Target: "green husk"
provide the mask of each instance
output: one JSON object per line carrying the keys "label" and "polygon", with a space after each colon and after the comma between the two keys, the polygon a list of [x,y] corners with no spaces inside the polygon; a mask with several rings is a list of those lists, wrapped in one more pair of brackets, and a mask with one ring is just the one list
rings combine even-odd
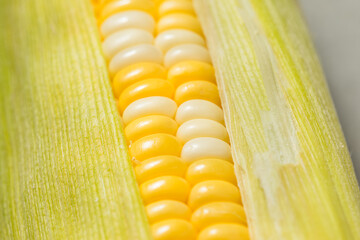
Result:
{"label": "green husk", "polygon": [[252,239],[282,240],[299,239],[309,240],[342,239],[360,239],[360,195],[352,164],[330,95],[317,57],[295,0],[229,0],[225,2],[218,0],[195,0],[195,6],[205,32],[215,68],[231,141],[238,179],[244,201]]}
{"label": "green husk", "polygon": [[149,228],[134,176],[120,124],[120,120],[111,92],[106,65],[101,54],[100,40],[90,1],[52,0],[38,0],[34,1],[16,0],[7,1],[0,0],[1,25],[0,30],[0,197],[0,239],[150,239]]}

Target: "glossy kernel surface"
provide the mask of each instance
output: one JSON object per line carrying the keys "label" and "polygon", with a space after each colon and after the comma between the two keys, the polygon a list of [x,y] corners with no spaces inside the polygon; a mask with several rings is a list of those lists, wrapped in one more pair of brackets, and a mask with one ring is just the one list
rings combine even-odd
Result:
{"label": "glossy kernel surface", "polygon": [[140,185],[140,190],[144,203],[147,204],[157,201],[162,200],[174,200],[184,202],[187,200],[190,189],[190,187],[186,180],[180,177],[176,176],[162,176],[149,180],[145,182]]}

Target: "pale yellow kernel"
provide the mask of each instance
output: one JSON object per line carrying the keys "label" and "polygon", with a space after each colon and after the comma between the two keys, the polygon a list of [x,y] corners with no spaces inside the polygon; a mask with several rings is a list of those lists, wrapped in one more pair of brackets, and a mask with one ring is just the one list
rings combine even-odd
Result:
{"label": "pale yellow kernel", "polygon": [[126,88],[121,94],[119,98],[119,109],[121,114],[129,104],[139,99],[154,96],[160,96],[172,98],[174,93],[174,87],[172,83],[168,81],[162,79],[154,78],[149,78],[151,79],[146,79],[135,83]]}
{"label": "pale yellow kernel", "polygon": [[162,16],[173,13],[182,13],[186,14],[195,15],[194,9],[191,1],[179,1],[173,0],[171,1],[166,1],[162,3],[159,7],[158,13],[160,17],[164,17]]}
{"label": "pale yellow kernel", "polygon": [[158,201],[150,204],[146,206],[146,210],[147,214],[150,224],[151,224],[168,219],[180,219],[189,220],[191,216],[191,212],[188,206],[182,202],[171,200],[161,200],[163,201]]}
{"label": "pale yellow kernel", "polygon": [[225,201],[241,204],[241,198],[239,190],[236,186],[228,182],[220,180],[207,180],[209,181],[204,181],[197,184],[192,188],[189,196],[188,203],[190,207],[194,210],[208,203],[214,202]]}
{"label": "pale yellow kernel", "polygon": [[150,97],[144,98],[137,100],[132,103],[124,110],[123,115],[123,120],[126,125],[130,122],[138,118],[150,115],[162,115],[167,116],[172,118],[175,114],[177,107],[176,103],[172,99],[165,97],[154,96],[156,97]]}
{"label": "pale yellow kernel", "polygon": [[134,10],[129,11],[125,11],[120,13],[116,13],[107,18],[101,25],[100,29],[103,36],[106,37],[115,32],[123,29],[130,28],[137,28],[145,30],[152,34],[154,32],[155,24],[154,18],[146,12]]}
{"label": "pale yellow kernel", "polygon": [[111,60],[109,64],[109,71],[112,76],[116,74],[119,71],[126,67],[139,62],[145,62],[162,63],[163,56],[161,51],[157,48],[151,44],[141,44],[131,47],[127,48],[117,53]]}
{"label": "pale yellow kernel", "polygon": [[123,90],[129,86],[139,81],[149,78],[157,78],[166,79],[166,71],[164,67],[159,63],[147,62],[139,62],[126,67],[117,73],[114,78],[112,86],[115,97],[118,98]]}
{"label": "pale yellow kernel", "polygon": [[185,143],[182,150],[181,154],[181,158],[186,162],[190,163],[200,159],[209,158],[216,158],[225,160],[231,162],[232,160],[231,153],[231,149],[229,144],[219,139],[210,137],[198,137],[200,138],[195,138]]}
{"label": "pale yellow kernel", "polygon": [[194,185],[200,182],[208,180],[221,180],[229,182],[236,185],[236,179],[234,171],[234,167],[232,163],[219,159],[208,158],[210,159],[203,159],[196,161],[189,166],[186,173],[186,179],[190,184]]}
{"label": "pale yellow kernel", "polygon": [[165,53],[170,49],[178,45],[187,44],[192,43],[190,44],[195,44],[203,46],[205,46],[205,42],[203,38],[203,37],[198,34],[195,33],[195,32],[184,29],[171,29],[173,30],[168,30],[163,32],[156,37],[155,40],[155,45],[164,53]]}
{"label": "pale yellow kernel", "polygon": [[198,236],[197,240],[246,240],[250,240],[249,232],[247,227],[243,225],[230,223],[224,223],[222,224],[218,224],[212,225],[200,232],[199,236]]}
{"label": "pale yellow kernel", "polygon": [[216,105],[221,106],[221,104],[218,89],[216,85],[207,81],[201,80],[197,80],[195,81],[191,81],[181,84],[176,90],[175,94],[174,99],[177,103],[179,105],[186,101],[194,99],[201,99],[209,101],[216,104]]}
{"label": "pale yellow kernel", "polygon": [[182,146],[178,139],[172,135],[161,133],[157,133],[141,138],[130,145],[130,152],[132,157],[139,161],[143,161],[143,160],[161,155],[169,155],[180,156]]}
{"label": "pale yellow kernel", "polygon": [[125,128],[125,135],[129,141],[134,141],[145,136],[157,133],[166,133],[171,135],[175,135],[178,128],[178,125],[175,120],[167,116],[159,115],[151,115],[136,119],[128,124]]}
{"label": "pale yellow kernel", "polygon": [[100,22],[103,22],[105,19],[114,14],[130,10],[137,10],[148,13],[149,14],[154,17],[156,16],[156,11],[155,4],[150,0],[122,0],[118,1],[113,1],[108,3],[102,8],[100,18]]}
{"label": "pale yellow kernel", "polygon": [[194,228],[190,222],[180,219],[168,219],[154,224],[151,226],[153,239],[156,240],[195,240],[196,238],[196,233]]}
{"label": "pale yellow kernel", "polygon": [[183,61],[193,60],[198,61],[202,61],[207,63],[211,63],[210,55],[209,54],[207,49],[203,46],[195,44],[182,44],[177,46],[176,46],[167,51],[164,58],[164,63],[165,67],[171,67],[176,64]]}
{"label": "pale yellow kernel", "polygon": [[103,41],[102,45],[104,54],[106,59],[109,60],[116,54],[121,51],[129,47],[130,47],[141,44],[152,44],[154,40],[153,35],[147,31],[146,31],[142,29],[132,28],[128,28],[130,29],[124,29],[116,32],[110,35]]}
{"label": "pale yellow kernel", "polygon": [[220,107],[213,103],[205,100],[189,100],[180,105],[176,113],[176,120],[178,124],[182,124],[187,121],[194,119],[202,118],[209,119],[216,121],[222,124],[224,123],[224,118],[222,109]]}
{"label": "pale yellow kernel", "polygon": [[135,168],[136,177],[139,184],[154,178],[162,176],[175,176],[184,177],[187,166],[179,157],[168,155],[159,156],[144,160],[138,165]]}
{"label": "pale yellow kernel", "polygon": [[239,224],[246,225],[246,217],[245,212],[243,208],[240,204],[229,202],[213,202],[202,206],[199,208],[192,214],[191,221],[197,229],[202,229],[211,225],[219,223],[235,223]]}
{"label": "pale yellow kernel", "polygon": [[176,176],[164,176],[152,179],[145,182],[140,185],[140,190],[142,198],[145,204],[147,204],[158,201],[163,200],[174,200],[184,202],[187,200],[190,189],[190,187],[186,180],[180,177]]}
{"label": "pale yellow kernel", "polygon": [[158,21],[157,26],[157,32],[158,34],[164,31],[172,29],[186,29],[194,32],[200,35],[203,35],[202,30],[200,24],[198,20],[195,16],[189,14],[179,13],[173,13],[164,16]]}
{"label": "pale yellow kernel", "polygon": [[178,129],[176,135],[182,143],[184,143],[192,139],[200,137],[210,137],[217,138],[226,142],[229,142],[229,139],[228,134],[226,129],[223,125],[216,121],[209,119],[193,119],[183,123]]}

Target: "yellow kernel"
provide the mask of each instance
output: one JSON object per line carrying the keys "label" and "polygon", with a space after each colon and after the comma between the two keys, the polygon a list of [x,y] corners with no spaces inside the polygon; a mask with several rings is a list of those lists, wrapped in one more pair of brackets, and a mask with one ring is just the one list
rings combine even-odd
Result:
{"label": "yellow kernel", "polygon": [[140,190],[144,203],[147,204],[157,201],[162,200],[174,200],[184,202],[186,201],[189,193],[190,187],[186,180],[180,177],[176,176],[163,176],[147,181],[140,185]]}
{"label": "yellow kernel", "polygon": [[238,239],[245,240],[250,240],[249,232],[247,227],[239,224],[227,223],[223,223],[225,224],[216,224],[204,229],[199,235],[197,239],[198,240],[240,240]]}
{"label": "yellow kernel", "polygon": [[193,119],[183,123],[178,129],[176,135],[182,143],[184,143],[192,139],[200,137],[210,137],[217,138],[226,142],[229,142],[229,139],[228,134],[226,129],[223,125],[216,121],[209,119]]}
{"label": "yellow kernel", "polygon": [[160,96],[172,98],[174,92],[174,88],[171,82],[162,79],[152,78],[153,79],[148,79],[137,82],[131,85],[124,90],[120,95],[119,100],[120,112],[123,112],[128,105],[136,100],[147,97],[156,96]]}
{"label": "yellow kernel", "polygon": [[197,229],[202,229],[211,225],[219,223],[234,223],[246,225],[246,217],[245,212],[243,208],[240,204],[229,202],[214,202],[205,205],[199,208],[192,214],[191,221]]}
{"label": "yellow kernel", "polygon": [[187,121],[200,118],[209,119],[216,121],[222,124],[224,123],[224,118],[222,109],[220,107],[213,103],[205,100],[201,100],[195,99],[197,100],[191,100],[187,101],[180,105],[176,113],[176,121],[180,124],[182,124]]}
{"label": "yellow kernel", "polygon": [[149,62],[139,62],[141,63],[136,63],[124,68],[115,75],[113,82],[113,89],[115,97],[118,98],[123,90],[127,87],[139,81],[149,78],[157,78],[166,79],[166,72],[165,68],[161,65],[157,63]]}
{"label": "yellow kernel", "polygon": [[162,57],[162,52],[157,48],[151,44],[142,44],[134,46],[125,49],[116,54],[111,60],[109,64],[109,71],[112,76],[122,69],[126,67],[135,63],[142,62],[150,62],[157,63],[161,64],[163,56]]}
{"label": "yellow kernel", "polygon": [[194,32],[200,35],[203,35],[202,30],[199,22],[197,18],[194,16],[188,14],[180,13],[173,13],[164,16],[158,21],[157,26],[157,33],[160,33],[167,30],[174,29],[186,29]]}
{"label": "yellow kernel", "polygon": [[209,101],[221,106],[221,104],[217,86],[214,84],[207,81],[199,80],[195,81],[190,81],[183,84],[179,86],[176,90],[175,94],[174,99],[177,103],[179,105],[186,101],[194,99],[201,99]]}
{"label": "yellow kernel", "polygon": [[155,4],[150,0],[122,0],[120,1],[113,1],[107,4],[102,8],[100,18],[100,22],[102,22],[107,18],[112,15],[116,13],[119,13],[124,11],[133,10],[137,10],[148,13],[149,14],[154,17],[155,17],[156,13]]}
{"label": "yellow kernel", "polygon": [[210,55],[209,54],[207,49],[203,46],[195,44],[182,44],[177,46],[176,46],[167,51],[164,58],[164,63],[165,67],[170,67],[180,62],[189,60],[202,61],[207,63],[211,63]]}
{"label": "yellow kernel", "polygon": [[177,138],[171,135],[162,133],[157,133],[141,138],[130,145],[130,152],[132,157],[139,161],[143,161],[143,160],[157,156],[164,155],[169,155],[180,156],[182,146],[180,142],[179,142]]}
{"label": "yellow kernel", "polygon": [[200,61],[189,60],[187,61],[182,61],[174,65],[169,69],[168,74],[168,80],[174,83],[175,87],[176,87],[188,81],[195,80],[203,80],[208,81],[214,83],[216,83],[215,74],[214,69],[212,65],[208,63]]}
{"label": "yellow kernel", "polygon": [[147,31],[140,29],[132,28],[128,28],[130,29],[126,29],[118,31],[110,35],[103,41],[102,45],[104,54],[107,60],[109,60],[117,53],[129,47],[130,47],[141,44],[152,44],[154,40],[153,35]]}
{"label": "yellow kernel", "polygon": [[125,134],[128,140],[133,141],[137,140],[145,136],[157,133],[166,133],[171,135],[175,135],[178,125],[175,120],[167,116],[157,115],[151,115],[140,118],[136,119],[128,124],[125,128]]}
{"label": "yellow kernel", "polygon": [[161,200],[163,201],[158,201],[150,204],[146,206],[146,210],[147,214],[150,224],[168,219],[180,219],[189,220],[191,215],[191,212],[188,206],[182,202],[171,200]]}
{"label": "yellow kernel", "polygon": [[185,143],[182,150],[181,154],[181,158],[186,162],[190,163],[200,159],[209,158],[216,158],[225,160],[231,162],[232,160],[231,153],[231,149],[229,144],[219,139],[210,137],[200,137],[191,140]]}
{"label": "yellow kernel", "polygon": [[147,13],[142,11],[132,10],[134,11],[125,11],[120,13],[116,13],[106,19],[101,25],[100,29],[103,36],[106,37],[115,32],[123,29],[130,28],[139,28],[147,31],[153,34],[155,26],[155,22],[153,17]]}
{"label": "yellow kernel", "polygon": [[[169,0],[153,0],[156,6],[158,7],[164,2]],[[177,1],[181,1],[192,2],[192,0],[175,0]]]}
{"label": "yellow kernel", "polygon": [[196,233],[194,228],[190,222],[180,219],[170,219],[165,221],[157,222],[151,226],[153,239],[156,240],[195,240],[196,238]]}
{"label": "yellow kernel", "polygon": [[195,33],[195,32],[184,29],[171,29],[173,30],[168,30],[161,33],[155,38],[155,45],[165,53],[170,49],[178,45],[191,43],[193,44],[197,44],[203,46],[205,46],[205,42],[203,38],[198,34]]}
{"label": "yellow kernel", "polygon": [[220,180],[207,180],[209,181],[204,181],[197,184],[192,188],[189,196],[188,203],[192,209],[196,209],[201,206],[211,202],[226,201],[232,202],[236,203],[241,204],[241,198],[239,190],[236,186],[228,182]]}
{"label": "yellow kernel", "polygon": [[175,114],[177,107],[176,103],[171,99],[166,97],[157,96],[153,97],[149,97],[140,99],[133,102],[124,110],[123,115],[123,120],[126,125],[130,122],[138,118],[150,115],[164,115],[172,118]]}
{"label": "yellow kernel", "polygon": [[186,14],[195,15],[194,9],[192,5],[192,2],[186,1],[167,1],[160,4],[158,12],[160,17],[162,17],[167,14],[176,13],[182,13]]}
{"label": "yellow kernel", "polygon": [[140,184],[151,179],[162,176],[175,176],[184,177],[187,166],[179,157],[168,155],[162,155],[145,160],[135,167],[135,171],[138,182]]}
{"label": "yellow kernel", "polygon": [[196,161],[189,166],[186,173],[186,179],[190,184],[194,185],[200,182],[208,180],[221,180],[229,182],[236,185],[236,178],[234,172],[234,165],[229,162],[219,159],[214,159],[208,158],[210,159],[204,159]]}

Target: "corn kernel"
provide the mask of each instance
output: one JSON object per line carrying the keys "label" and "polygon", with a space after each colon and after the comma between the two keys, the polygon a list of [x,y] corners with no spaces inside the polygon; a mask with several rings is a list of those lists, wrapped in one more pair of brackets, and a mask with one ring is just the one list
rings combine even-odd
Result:
{"label": "corn kernel", "polygon": [[196,161],[189,166],[186,173],[186,179],[190,184],[194,185],[203,181],[210,180],[221,180],[229,182],[236,185],[236,178],[234,172],[234,167],[232,163],[219,159],[214,159],[208,158],[210,159],[204,159]]}
{"label": "corn kernel", "polygon": [[148,31],[149,33],[153,33],[155,28],[155,22],[152,16],[142,11],[132,10],[134,11],[126,11],[119,13],[114,14],[106,19],[102,24],[100,28],[102,35],[106,37],[115,32],[123,29],[130,28],[139,28]]}
{"label": "corn kernel", "polygon": [[149,97],[137,100],[133,102],[124,110],[123,115],[123,120],[125,124],[127,124],[132,121],[138,118],[150,115],[164,115],[172,118],[175,114],[177,107],[176,103],[171,99],[166,97],[156,96],[154,97]]}
{"label": "corn kernel", "polygon": [[180,219],[170,219],[164,221],[158,222],[152,225],[151,227],[154,240],[195,240],[196,238],[196,233],[194,228],[190,222]]}
{"label": "corn kernel", "polygon": [[146,206],[146,210],[147,214],[150,224],[168,219],[179,219],[190,220],[191,214],[191,212],[188,206],[182,202],[171,200],[161,200],[163,201],[158,201],[150,204]]}
{"label": "corn kernel", "polygon": [[135,63],[142,62],[148,62],[161,63],[163,58],[161,51],[154,46],[150,44],[141,44],[131,47],[127,48],[122,51],[118,52],[111,60],[109,64],[109,71],[112,76],[116,74],[117,72],[126,67]]}
{"label": "corn kernel", "polygon": [[135,171],[138,182],[140,184],[151,179],[162,176],[175,176],[184,177],[186,171],[187,165],[179,158],[175,156],[167,155],[162,155],[164,156],[159,156],[148,159],[145,160],[135,167]]}
{"label": "corn kernel", "polygon": [[167,30],[174,29],[186,29],[194,32],[200,35],[203,35],[200,24],[196,17],[193,16],[188,14],[178,13],[173,13],[171,14],[165,15],[165,16],[161,18],[157,24],[157,33],[160,33]]}
{"label": "corn kernel", "polygon": [[246,225],[246,218],[245,213],[243,208],[240,204],[229,202],[213,202],[202,206],[199,208],[192,214],[191,221],[197,229],[202,229],[211,225],[219,223],[234,223]]}
{"label": "corn kernel", "polygon": [[199,61],[189,60],[187,61],[182,61],[174,65],[169,69],[168,73],[168,77],[169,81],[173,82],[175,86],[176,87],[188,81],[195,80],[203,80],[208,81],[214,83],[216,83],[215,74],[214,69],[211,64],[205,62]]}
{"label": "corn kernel", "polygon": [[228,134],[226,129],[223,125],[216,121],[208,119],[192,119],[182,124],[178,129],[176,135],[182,143],[184,143],[192,139],[200,137],[211,137],[219,139],[224,141],[228,143],[229,139]]}
{"label": "corn kernel", "polygon": [[151,78],[153,79],[148,79],[140,81],[126,88],[120,95],[119,100],[120,112],[123,112],[128,105],[136,100],[148,97],[155,96],[160,96],[172,98],[174,93],[174,88],[172,84],[168,81],[161,79]]}
{"label": "corn kernel", "polygon": [[176,90],[175,94],[174,99],[177,103],[179,105],[186,101],[194,99],[201,99],[209,101],[221,106],[220,98],[218,93],[218,89],[216,85],[207,81],[199,80],[195,81],[190,81],[183,84],[179,86]]}
{"label": "corn kernel", "polygon": [[182,124],[187,121],[200,118],[209,119],[216,121],[222,124],[224,123],[224,119],[223,112],[221,108],[215,104],[205,100],[189,100],[180,105],[176,113],[176,121],[180,124]]}
{"label": "corn kernel", "polygon": [[128,124],[125,128],[125,134],[128,140],[134,141],[145,136],[157,133],[166,133],[171,135],[175,135],[178,128],[178,125],[175,120],[167,116],[157,115],[151,115],[144,117],[138,118]]}
{"label": "corn kernel", "polygon": [[196,209],[207,203],[223,201],[227,201],[235,203],[241,204],[241,200],[240,193],[237,187],[231,183],[220,180],[207,180],[209,181],[204,181],[197,184],[192,188],[189,196],[188,203],[192,209]]}
{"label": "corn kernel", "polygon": [[194,32],[184,29],[174,29],[170,30],[164,31],[155,38],[155,45],[164,53],[165,53],[170,49],[178,45],[185,44],[189,44],[189,43],[198,45],[205,46],[205,42],[203,38],[199,35]]}
{"label": "corn kernel", "polygon": [[248,228],[242,225],[238,224],[229,223],[225,223],[223,224],[218,224],[210,226],[202,231],[199,235],[197,239],[198,240],[239,240],[237,239],[246,240],[250,240],[249,231],[248,233]]}
{"label": "corn kernel", "polygon": [[132,28],[128,28],[130,29],[126,29],[115,32],[110,35],[102,42],[103,52],[107,60],[109,60],[117,53],[129,47],[131,47],[140,44],[151,44],[154,40],[154,38],[152,34],[142,29]]}
{"label": "corn kernel", "polygon": [[144,203],[147,204],[157,201],[162,200],[174,200],[184,202],[187,200],[190,189],[190,187],[186,180],[180,177],[174,176],[163,176],[147,181],[140,185],[140,190]]}
{"label": "corn kernel", "polygon": [[113,89],[115,97],[118,98],[120,94],[124,89],[133,84],[139,81],[149,78],[157,78],[166,79],[166,71],[164,67],[157,63],[149,62],[139,62],[126,67],[120,71],[116,74],[113,80]]}
{"label": "corn kernel", "polygon": [[174,0],[176,1],[166,1],[162,3],[159,7],[159,11],[158,12],[160,17],[162,17],[165,15],[175,13],[182,13],[186,14],[195,15],[194,9],[192,5],[192,2],[188,1],[178,1]]}
{"label": "corn kernel", "polygon": [[143,160],[161,155],[169,155],[180,156],[182,146],[177,138],[169,134],[157,133],[141,138],[130,145],[130,152],[132,157],[139,161],[143,161]]}
{"label": "corn kernel", "polygon": [[185,161],[190,163],[196,160],[207,158],[216,158],[225,160],[231,162],[232,160],[231,153],[231,149],[229,144],[219,139],[210,137],[200,137],[191,140],[185,143],[181,152],[181,158]]}
{"label": "corn kernel", "polygon": [[184,61],[193,60],[198,61],[202,61],[207,63],[211,63],[210,55],[209,54],[206,48],[200,45],[194,44],[183,44],[176,46],[167,51],[164,58],[164,65],[169,68],[177,63]]}
{"label": "corn kernel", "polygon": [[110,2],[103,7],[101,11],[100,20],[100,22],[102,22],[107,18],[112,15],[116,13],[119,13],[130,10],[137,10],[148,13],[149,14],[154,17],[156,16],[156,12],[155,5],[151,0],[127,0],[125,1],[114,1]]}

